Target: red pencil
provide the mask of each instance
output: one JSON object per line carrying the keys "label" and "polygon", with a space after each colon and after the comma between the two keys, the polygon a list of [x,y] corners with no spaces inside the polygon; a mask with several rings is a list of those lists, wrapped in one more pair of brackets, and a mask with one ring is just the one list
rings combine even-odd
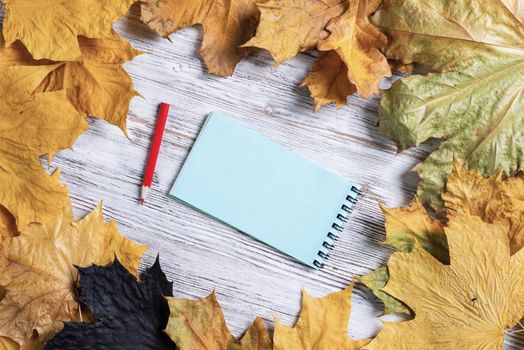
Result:
{"label": "red pencil", "polygon": [[159,113],[157,118],[157,122],[147,164],[144,175],[142,188],[141,193],[140,204],[143,205],[147,196],[148,192],[152,184],[154,174],[159,153],[164,132],[170,107],[170,105],[165,103],[161,103]]}

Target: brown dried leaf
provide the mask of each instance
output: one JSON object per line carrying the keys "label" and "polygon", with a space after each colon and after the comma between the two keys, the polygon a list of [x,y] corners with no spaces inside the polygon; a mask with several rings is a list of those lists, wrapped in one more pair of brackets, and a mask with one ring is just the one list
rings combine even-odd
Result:
{"label": "brown dried leaf", "polygon": [[338,108],[345,106],[347,97],[356,91],[367,99],[371,93],[378,94],[379,83],[383,76],[391,76],[391,72],[386,58],[378,51],[386,45],[387,39],[377,28],[370,24],[367,16],[375,11],[382,2],[376,1],[367,4],[367,0],[357,0],[349,3],[349,7],[342,15],[335,17],[327,24],[326,29],[329,34],[326,38],[317,42],[317,47],[323,51],[328,51],[327,55],[323,53],[315,63],[312,71],[307,77],[303,84],[309,88],[311,94],[315,101],[314,107],[315,111],[322,106],[331,102],[336,102]]}
{"label": "brown dried leaf", "polygon": [[203,26],[203,40],[200,52],[210,72],[222,76],[228,76],[232,75],[235,67],[253,48],[238,47],[254,36],[258,23],[260,14],[255,4],[255,0],[144,0],[141,5],[142,21],[161,36],[166,37],[181,28],[197,25]]}
{"label": "brown dried leaf", "polygon": [[341,108],[345,106],[347,101],[347,97],[357,91],[356,88],[348,79],[348,71],[347,67],[338,54],[334,51],[328,51],[320,54],[320,56],[314,63],[311,71],[302,84],[302,86],[307,86],[311,95],[314,99],[314,111],[318,111],[323,106],[330,103],[335,102],[337,108]]}
{"label": "brown dried leaf", "polygon": [[340,56],[348,68],[348,78],[350,82],[356,86],[358,92],[362,97],[367,98],[373,93],[378,94],[379,90],[379,84],[382,77],[388,77],[392,75],[386,58],[380,51],[387,43],[387,37],[368,21],[368,15],[367,0],[356,0],[350,2],[349,7],[344,14],[331,20],[325,28],[330,33],[327,38],[318,42],[318,49],[324,51],[335,50]]}

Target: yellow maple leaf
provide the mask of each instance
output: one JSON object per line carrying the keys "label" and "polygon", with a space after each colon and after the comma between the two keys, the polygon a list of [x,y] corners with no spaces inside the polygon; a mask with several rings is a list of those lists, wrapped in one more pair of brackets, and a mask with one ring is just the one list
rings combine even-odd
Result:
{"label": "yellow maple leaf", "polygon": [[175,343],[180,350],[203,350],[214,349],[243,350],[270,350],[272,345],[270,337],[262,319],[257,317],[252,325],[244,335],[240,341],[236,340],[231,334],[226,324],[223,313],[213,291],[209,296],[198,301],[188,300],[179,300],[169,297],[168,300],[170,311],[169,321],[166,330],[167,333]]}
{"label": "yellow maple leaf", "polygon": [[203,40],[200,52],[210,72],[222,76],[232,76],[235,66],[253,49],[239,47],[252,37],[257,27],[260,14],[255,4],[256,0],[144,0],[141,5],[142,21],[161,36],[166,37],[178,29],[200,24],[203,28]]}
{"label": "yellow maple leaf", "polygon": [[74,61],[80,58],[81,52],[77,36],[82,36],[90,38],[108,38],[112,36],[111,25],[124,15],[135,0],[114,0],[110,2],[102,2],[98,0],[87,0],[83,1],[71,0],[58,1],[54,0],[3,0],[5,7],[5,16],[3,24],[3,33],[8,47],[18,39],[27,47],[33,58],[38,59],[50,59],[56,61]]}
{"label": "yellow maple leaf", "polygon": [[391,71],[387,59],[380,51],[387,43],[387,37],[368,21],[368,15],[367,0],[355,0],[350,2],[349,7],[344,14],[331,20],[326,26],[326,30],[330,33],[328,37],[318,42],[318,48],[323,51],[335,50],[340,56],[348,68],[348,78],[350,82],[356,86],[358,92],[362,97],[367,98],[373,93],[378,94],[379,90],[379,84],[382,77],[387,77],[391,76]]}
{"label": "yellow maple leaf", "polygon": [[47,65],[43,66],[27,66],[5,67],[0,70],[0,202],[15,218],[18,229],[23,231],[30,222],[45,222],[58,215],[69,207],[69,200],[66,188],[59,183],[59,171],[50,176],[42,169],[38,157],[45,154],[51,156],[60,150],[70,147],[76,141],[77,137],[87,129],[87,124],[84,119],[68,101],[63,90],[32,95],[34,90],[49,73],[58,67],[58,65]]}
{"label": "yellow maple leaf", "polygon": [[46,338],[62,329],[62,321],[79,321],[80,314],[78,299],[78,273],[75,266],[86,267],[93,264],[104,265],[111,263],[116,256],[123,265],[135,274],[143,254],[147,248],[132,242],[120,235],[114,222],[104,223],[100,204],[97,209],[78,222],[72,222],[67,212],[46,224],[32,223],[18,237],[4,238],[0,247],[0,285],[4,286],[6,296],[0,303],[0,336],[9,337],[24,347],[36,331],[39,337]]}
{"label": "yellow maple leaf", "polygon": [[381,208],[385,217],[386,240],[384,243],[404,252],[410,252],[416,244],[419,244],[441,262],[445,263],[449,262],[449,257],[448,248],[444,232],[444,226],[440,221],[430,217],[419,199],[415,198],[409,207],[405,208],[387,208],[381,204]]}
{"label": "yellow maple leaf", "polygon": [[398,252],[393,254],[387,264],[391,276],[384,291],[408,305],[415,313],[414,319],[406,322],[385,323],[384,328],[366,349],[502,349],[504,332],[515,325],[524,315],[524,284],[522,279],[524,267],[524,249],[511,256],[509,252],[508,225],[486,223],[476,216],[462,213],[451,217],[445,232],[449,244],[450,264],[445,266],[417,244],[411,253]]}
{"label": "yellow maple leaf", "polygon": [[295,56],[300,52],[304,52],[316,48],[318,41],[330,34],[324,29],[330,20],[343,14],[349,6],[349,0],[271,0],[261,4],[257,4],[261,12],[261,19],[255,36],[243,46],[253,46],[268,50],[272,55],[277,66],[283,61]]}
{"label": "yellow maple leaf", "polygon": [[448,217],[463,214],[479,216],[484,222],[504,224],[509,227],[508,232],[511,254],[517,253],[524,245],[524,173],[519,173],[506,179],[499,173],[490,177],[484,177],[476,170],[469,171],[455,160],[447,182],[446,191],[442,196]]}
{"label": "yellow maple leaf", "polygon": [[[408,208],[387,208],[381,205],[385,220],[386,239],[384,243],[402,252],[411,252],[416,245],[420,245],[436,258],[443,263],[449,263],[449,255],[448,246],[444,230],[444,226],[440,221],[430,217],[421,202],[416,197]],[[385,267],[381,267],[359,278],[384,304],[384,314],[405,314],[409,315],[413,312],[404,304],[383,291],[384,286],[386,285],[389,279],[389,270]]]}
{"label": "yellow maple leaf", "polygon": [[[453,169],[448,179],[446,192],[442,194],[448,218],[458,215],[467,215],[476,216],[485,222],[492,223],[507,227],[510,249],[510,253],[514,254],[523,247],[524,237],[524,174],[520,173],[504,180],[500,174],[490,177],[482,177],[478,171],[469,171],[455,160]],[[385,217],[386,239],[385,243],[402,252],[411,252],[414,246],[419,245],[434,257],[444,264],[449,264],[449,250],[443,224],[438,220],[430,217],[417,197],[408,208],[382,208]],[[389,271],[384,266],[360,278],[385,304],[385,313],[413,313],[404,304],[383,291],[389,279]]]}
{"label": "yellow maple leaf", "polygon": [[57,62],[46,60],[34,60],[24,46],[18,41],[6,48],[0,32],[0,67],[18,66],[55,65],[55,69],[51,71],[36,89],[36,92],[48,92],[65,90],[70,103],[81,113],[85,116],[94,116],[105,120],[119,127],[126,133],[126,123],[130,101],[137,95],[132,81],[121,65],[126,62],[131,60],[141,52],[132,49],[129,43],[113,31],[110,37],[103,39],[91,39],[80,36],[78,40],[82,55],[79,62],[66,62],[56,67]]}
{"label": "yellow maple leaf", "polygon": [[302,310],[299,318],[296,324],[293,328],[280,324],[277,320],[275,324],[274,343],[274,350],[320,350],[324,349],[337,350],[357,350],[369,343],[369,339],[361,340],[353,340],[348,335],[348,326],[351,310],[351,297],[354,283],[349,286],[349,287],[342,291],[330,294],[321,298],[312,298],[304,289],[303,293]]}

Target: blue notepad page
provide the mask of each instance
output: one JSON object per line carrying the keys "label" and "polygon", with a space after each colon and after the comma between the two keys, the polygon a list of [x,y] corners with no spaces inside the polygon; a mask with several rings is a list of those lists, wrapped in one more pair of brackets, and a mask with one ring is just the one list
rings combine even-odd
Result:
{"label": "blue notepad page", "polygon": [[360,189],[355,184],[323,168],[235,121],[222,112],[214,112],[208,116],[197,139],[170,192],[173,197],[253,237],[270,245],[312,267],[321,268],[326,257],[340,233]]}

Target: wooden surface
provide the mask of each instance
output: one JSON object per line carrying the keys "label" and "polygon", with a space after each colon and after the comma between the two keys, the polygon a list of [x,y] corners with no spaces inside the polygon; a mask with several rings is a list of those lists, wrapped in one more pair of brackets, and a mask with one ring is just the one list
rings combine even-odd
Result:
{"label": "wooden surface", "polygon": [[[392,251],[380,244],[384,237],[383,217],[377,203],[382,202],[389,206],[407,205],[415,194],[417,178],[409,169],[425,158],[431,145],[397,154],[393,144],[378,134],[377,98],[365,100],[357,96],[350,96],[348,106],[339,110],[330,105],[313,114],[311,100],[306,89],[298,87],[314,60],[314,55],[301,55],[284,63],[275,71],[270,55],[262,51],[241,62],[232,78],[222,78],[208,74],[198,54],[201,38],[199,28],[188,28],[173,34],[170,41],[158,37],[139,22],[137,9],[133,8],[128,17],[115,25],[117,31],[145,54],[125,65],[142,97],[134,98],[127,121],[130,139],[126,139],[120,130],[99,120],[91,119],[89,131],[81,137],[72,151],[65,151],[57,155],[50,170],[61,167],[63,182],[68,185],[76,215],[79,219],[103,200],[105,217],[116,220],[123,235],[150,247],[143,264],[150,265],[158,253],[169,279],[174,280],[174,295],[179,298],[201,298],[216,290],[230,328],[235,335],[240,335],[257,315],[263,317],[271,328],[273,316],[290,325],[294,324],[300,308],[302,286],[316,297],[339,290],[350,283],[353,276],[362,275],[384,264]],[[365,186],[365,193],[323,271],[316,271],[301,264],[267,246],[174,201],[167,194],[197,134],[206,114],[214,110],[226,111],[239,121],[327,168]],[[158,104],[163,101],[173,105],[152,189],[146,207],[140,207],[137,203],[143,170],[154,125]],[[366,288],[357,284],[354,294],[349,334],[356,338],[371,337],[379,331],[381,306]],[[519,349],[524,345],[524,333],[507,336],[507,348]]]}

